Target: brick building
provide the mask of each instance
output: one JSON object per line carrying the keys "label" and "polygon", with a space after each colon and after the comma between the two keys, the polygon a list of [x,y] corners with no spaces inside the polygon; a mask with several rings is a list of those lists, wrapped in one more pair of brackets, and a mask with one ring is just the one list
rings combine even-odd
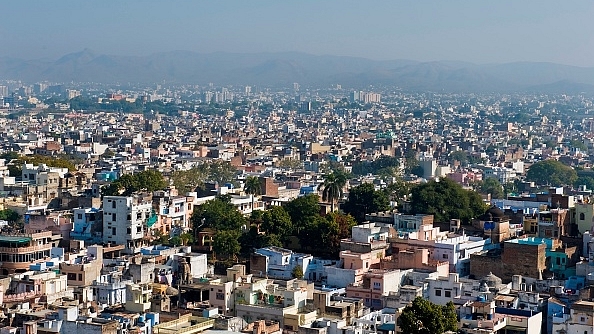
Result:
{"label": "brick building", "polygon": [[[546,269],[546,245],[543,243],[528,243],[516,242],[519,240],[512,240],[504,243],[503,251],[494,250],[487,252],[475,253],[470,256],[470,275],[476,277],[483,277],[491,273],[499,277],[505,282],[510,282],[513,275],[520,275],[535,278],[542,278],[543,273]],[[517,255],[522,254],[522,256]]]}

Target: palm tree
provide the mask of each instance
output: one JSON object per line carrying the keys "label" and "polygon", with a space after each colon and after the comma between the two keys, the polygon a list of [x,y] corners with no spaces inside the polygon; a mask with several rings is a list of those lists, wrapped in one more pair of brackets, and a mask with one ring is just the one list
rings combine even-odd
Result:
{"label": "palm tree", "polygon": [[322,200],[331,202],[331,211],[333,212],[335,208],[334,207],[335,202],[342,197],[343,193],[343,189],[346,184],[347,180],[347,174],[341,171],[332,171],[332,172],[324,176],[324,181],[322,185],[323,190],[322,195]]}
{"label": "palm tree", "polygon": [[183,246],[185,246],[193,242],[194,240],[194,239],[191,233],[185,232],[180,235],[180,238]]}
{"label": "palm tree", "polygon": [[246,194],[248,194],[252,195],[252,212],[254,209],[254,197],[261,194],[261,187],[259,178],[256,176],[248,176],[245,181],[244,190]]}

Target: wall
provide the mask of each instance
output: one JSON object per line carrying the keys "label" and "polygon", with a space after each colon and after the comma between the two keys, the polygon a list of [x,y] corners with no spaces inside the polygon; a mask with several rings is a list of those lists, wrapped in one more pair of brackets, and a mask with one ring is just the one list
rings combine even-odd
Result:
{"label": "wall", "polygon": [[[491,273],[501,278],[504,282],[510,282],[513,275],[520,275],[538,279],[540,275],[546,268],[545,261],[545,244],[532,245],[512,243],[506,242],[502,256],[491,256],[483,254],[472,254],[470,260],[470,274],[479,279]],[[522,253],[522,257],[517,255]]]}

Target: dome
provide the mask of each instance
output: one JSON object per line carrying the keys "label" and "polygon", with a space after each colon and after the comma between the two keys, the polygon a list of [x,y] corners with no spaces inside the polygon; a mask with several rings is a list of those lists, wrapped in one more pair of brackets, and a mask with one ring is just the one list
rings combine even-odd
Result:
{"label": "dome", "polygon": [[496,287],[502,284],[502,282],[501,278],[497,277],[497,276],[490,272],[489,274],[481,279],[481,284],[484,283],[489,287]]}
{"label": "dome", "polygon": [[488,209],[487,209],[485,213],[478,218],[482,221],[501,221],[505,219],[506,217],[504,212],[499,208],[495,205],[493,205]]}

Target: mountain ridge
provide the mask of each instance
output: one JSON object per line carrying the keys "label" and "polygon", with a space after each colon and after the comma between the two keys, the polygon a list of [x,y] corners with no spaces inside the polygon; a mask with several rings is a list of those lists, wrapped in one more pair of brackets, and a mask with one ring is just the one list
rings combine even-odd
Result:
{"label": "mountain ridge", "polygon": [[28,81],[77,82],[100,82],[105,83],[128,82],[148,83],[161,82],[195,84],[205,84],[211,82],[224,85],[246,85],[285,86],[297,82],[303,85],[316,85],[341,84],[346,87],[360,88],[370,85],[394,85],[404,89],[461,92],[495,92],[534,91],[540,87],[547,92],[562,92],[582,89],[586,92],[594,92],[594,68],[543,62],[515,62],[499,64],[477,64],[461,61],[437,61],[423,62],[403,59],[391,60],[373,60],[359,57],[324,55],[315,55],[299,52],[228,53],[224,52],[202,53],[181,50],[160,52],[145,56],[126,56],[102,54],[89,49],[67,54],[55,60],[26,60],[0,56],[0,78]]}

